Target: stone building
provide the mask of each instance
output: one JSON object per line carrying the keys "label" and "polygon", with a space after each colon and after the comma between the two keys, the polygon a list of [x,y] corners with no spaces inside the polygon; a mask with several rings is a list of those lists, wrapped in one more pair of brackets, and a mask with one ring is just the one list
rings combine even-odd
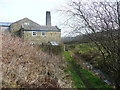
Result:
{"label": "stone building", "polygon": [[10,24],[12,23],[10,22],[0,22],[0,31],[3,32],[8,32]]}
{"label": "stone building", "polygon": [[15,34],[25,39],[29,40],[31,44],[47,44],[49,42],[55,42],[59,44],[60,42],[61,44],[61,30],[56,26],[52,26],[51,23],[51,16],[49,11],[47,11],[46,14],[46,25],[42,26],[44,25],[40,25],[33,21],[27,18],[22,19],[11,24],[10,27],[10,32]]}

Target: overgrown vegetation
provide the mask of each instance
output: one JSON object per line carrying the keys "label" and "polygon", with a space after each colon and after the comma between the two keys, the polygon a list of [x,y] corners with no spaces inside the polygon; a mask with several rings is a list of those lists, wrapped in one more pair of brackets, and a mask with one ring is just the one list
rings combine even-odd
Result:
{"label": "overgrown vegetation", "polygon": [[42,51],[48,53],[50,55],[62,55],[62,51],[63,51],[62,45],[52,46],[54,45],[41,45],[39,46]]}
{"label": "overgrown vegetation", "polygon": [[2,76],[3,76],[2,80],[2,84],[1,88],[70,88],[71,86],[71,81],[65,80],[64,79],[66,76],[65,72],[64,74],[64,69],[66,66],[66,61],[63,60],[60,55],[55,56],[51,56],[46,53],[41,51],[38,47],[32,46],[28,42],[24,40],[24,43],[23,40],[21,38],[14,36],[9,35],[11,34],[7,34],[2,36],[2,60],[1,58],[2,64]]}

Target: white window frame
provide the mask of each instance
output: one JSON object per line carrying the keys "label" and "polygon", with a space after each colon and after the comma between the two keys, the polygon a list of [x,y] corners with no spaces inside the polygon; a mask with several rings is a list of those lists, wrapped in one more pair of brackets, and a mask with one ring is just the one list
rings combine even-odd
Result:
{"label": "white window frame", "polygon": [[[46,35],[46,33],[44,32],[41,32],[41,36],[47,36]],[[42,34],[44,33],[44,35]]]}
{"label": "white window frame", "polygon": [[[37,36],[37,34],[37,32],[35,31],[32,31],[32,36]],[[36,35],[33,35],[34,32],[36,33]]]}

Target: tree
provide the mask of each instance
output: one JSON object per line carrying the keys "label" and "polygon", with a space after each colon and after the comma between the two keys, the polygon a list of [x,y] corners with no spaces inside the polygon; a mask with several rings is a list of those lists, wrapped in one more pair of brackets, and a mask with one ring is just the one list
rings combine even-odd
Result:
{"label": "tree", "polygon": [[[74,28],[74,32],[76,31],[82,33],[84,33],[91,41],[95,43],[103,58],[103,63],[106,68],[106,71],[109,72],[109,73],[114,80],[115,85],[117,89],[120,89],[120,77],[119,79],[120,73],[120,37],[120,2],[116,1],[117,2],[82,2],[79,0],[71,0],[67,5],[67,7],[63,10],[61,11],[65,11],[68,15],[69,13],[70,18],[73,16],[72,21],[74,18],[75,22],[71,24],[70,22],[69,26],[71,26],[73,30]],[[70,20],[72,19],[68,19]]]}

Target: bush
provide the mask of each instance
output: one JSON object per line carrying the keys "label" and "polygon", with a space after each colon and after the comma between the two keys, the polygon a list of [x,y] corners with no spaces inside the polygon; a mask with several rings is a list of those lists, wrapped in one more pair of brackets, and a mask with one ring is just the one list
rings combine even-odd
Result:
{"label": "bush", "polygon": [[[52,56],[52,57],[45,53],[40,50],[38,50],[33,46],[31,46],[25,39],[23,43],[23,39],[20,38],[15,36],[11,36],[10,34],[6,35],[3,35],[2,50],[2,58],[3,80],[3,86],[1,87],[10,88],[28,87],[32,88],[33,87],[46,87],[44,88],[50,87],[54,88],[61,87],[65,87],[65,85],[68,87],[72,87],[69,85],[67,86],[67,84],[63,81],[62,77],[66,76],[65,75],[63,68],[64,69],[66,65],[66,62],[63,61],[61,57],[57,56]],[[61,81],[61,83],[58,82]],[[69,84],[69,82],[67,83]]]}
{"label": "bush", "polygon": [[55,46],[49,45],[40,45],[42,51],[46,52],[50,55],[62,55],[63,50],[62,49],[62,45]]}

